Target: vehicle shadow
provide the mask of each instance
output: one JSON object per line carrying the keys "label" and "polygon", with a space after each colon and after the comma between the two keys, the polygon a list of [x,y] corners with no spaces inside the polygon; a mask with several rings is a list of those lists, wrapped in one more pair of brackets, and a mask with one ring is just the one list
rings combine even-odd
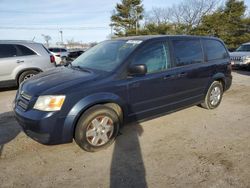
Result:
{"label": "vehicle shadow", "polygon": [[14,87],[0,87],[0,92],[9,91],[13,90],[17,90],[19,88],[16,86]]}
{"label": "vehicle shadow", "polygon": [[143,187],[143,188],[147,187],[146,177],[146,173],[142,156],[141,149],[139,141],[139,136],[143,135],[143,129],[141,125],[133,123],[122,128],[120,136],[117,137],[115,144],[113,153],[112,160],[110,175],[110,187],[113,188],[119,187],[120,188],[134,187],[138,188]]}
{"label": "vehicle shadow", "polygon": [[238,74],[250,76],[250,71],[241,69],[235,69],[232,71]]}
{"label": "vehicle shadow", "polygon": [[7,112],[0,114],[0,158],[3,152],[4,145],[12,140],[20,133],[22,129],[21,128],[16,121],[14,117],[14,113],[12,112]]}

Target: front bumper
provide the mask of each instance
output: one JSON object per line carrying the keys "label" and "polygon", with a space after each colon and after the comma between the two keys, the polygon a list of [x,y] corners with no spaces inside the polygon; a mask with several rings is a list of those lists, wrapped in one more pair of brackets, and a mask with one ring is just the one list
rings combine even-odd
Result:
{"label": "front bumper", "polygon": [[[23,111],[17,107],[14,107],[14,111],[16,119],[23,129],[24,132],[30,137],[38,142],[47,145],[49,145],[67,143],[72,141],[72,139],[65,139],[64,126],[65,118],[59,116],[58,112],[43,112],[36,110]],[[69,136],[68,136],[67,138],[73,138]]]}
{"label": "front bumper", "polygon": [[240,68],[246,68],[250,67],[250,62],[236,61],[232,61],[231,63],[232,67],[237,68],[237,67]]}

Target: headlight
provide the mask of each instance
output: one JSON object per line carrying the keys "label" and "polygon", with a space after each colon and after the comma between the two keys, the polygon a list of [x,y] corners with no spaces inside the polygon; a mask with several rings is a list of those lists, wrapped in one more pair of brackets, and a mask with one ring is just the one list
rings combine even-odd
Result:
{"label": "headlight", "polygon": [[45,111],[57,111],[61,110],[61,108],[63,104],[66,97],[67,96],[62,95],[56,96],[51,95],[53,96],[46,95],[48,96],[40,96],[37,100],[33,108],[38,110]]}
{"label": "headlight", "polygon": [[250,56],[243,56],[243,60],[250,60]]}

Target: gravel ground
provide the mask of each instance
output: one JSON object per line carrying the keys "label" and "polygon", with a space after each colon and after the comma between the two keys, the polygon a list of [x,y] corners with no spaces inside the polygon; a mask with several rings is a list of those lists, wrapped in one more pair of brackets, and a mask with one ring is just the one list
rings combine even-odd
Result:
{"label": "gravel ground", "polygon": [[209,111],[196,106],[138,124],[134,124],[127,126],[121,130],[121,134],[113,145],[107,149],[96,153],[88,153],[83,151],[74,143],[55,146],[45,146],[37,143],[26,136],[16,122],[11,111],[11,103],[15,94],[15,90],[0,91],[0,187],[101,187],[193,187],[228,188],[232,187],[243,188],[250,188],[250,72],[237,71],[232,74],[234,75],[233,84],[230,90],[226,92],[219,108]]}

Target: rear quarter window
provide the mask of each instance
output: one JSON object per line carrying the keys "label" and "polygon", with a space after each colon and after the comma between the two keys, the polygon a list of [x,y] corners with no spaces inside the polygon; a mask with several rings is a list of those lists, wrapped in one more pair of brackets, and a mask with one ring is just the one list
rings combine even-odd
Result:
{"label": "rear quarter window", "polygon": [[203,53],[201,45],[200,39],[191,39],[189,40],[181,39],[172,40],[175,57],[176,66],[183,66],[198,63],[202,63],[203,61]]}
{"label": "rear quarter window", "polygon": [[19,52],[18,56],[23,56],[36,55],[36,53],[32,50],[25,46],[21,45],[16,45],[16,47],[17,47]]}
{"label": "rear quarter window", "polygon": [[207,39],[203,39],[203,42],[204,48],[206,52],[207,59],[208,61],[215,60],[223,59],[228,58],[228,54],[227,51],[224,46],[220,41],[216,40]]}

